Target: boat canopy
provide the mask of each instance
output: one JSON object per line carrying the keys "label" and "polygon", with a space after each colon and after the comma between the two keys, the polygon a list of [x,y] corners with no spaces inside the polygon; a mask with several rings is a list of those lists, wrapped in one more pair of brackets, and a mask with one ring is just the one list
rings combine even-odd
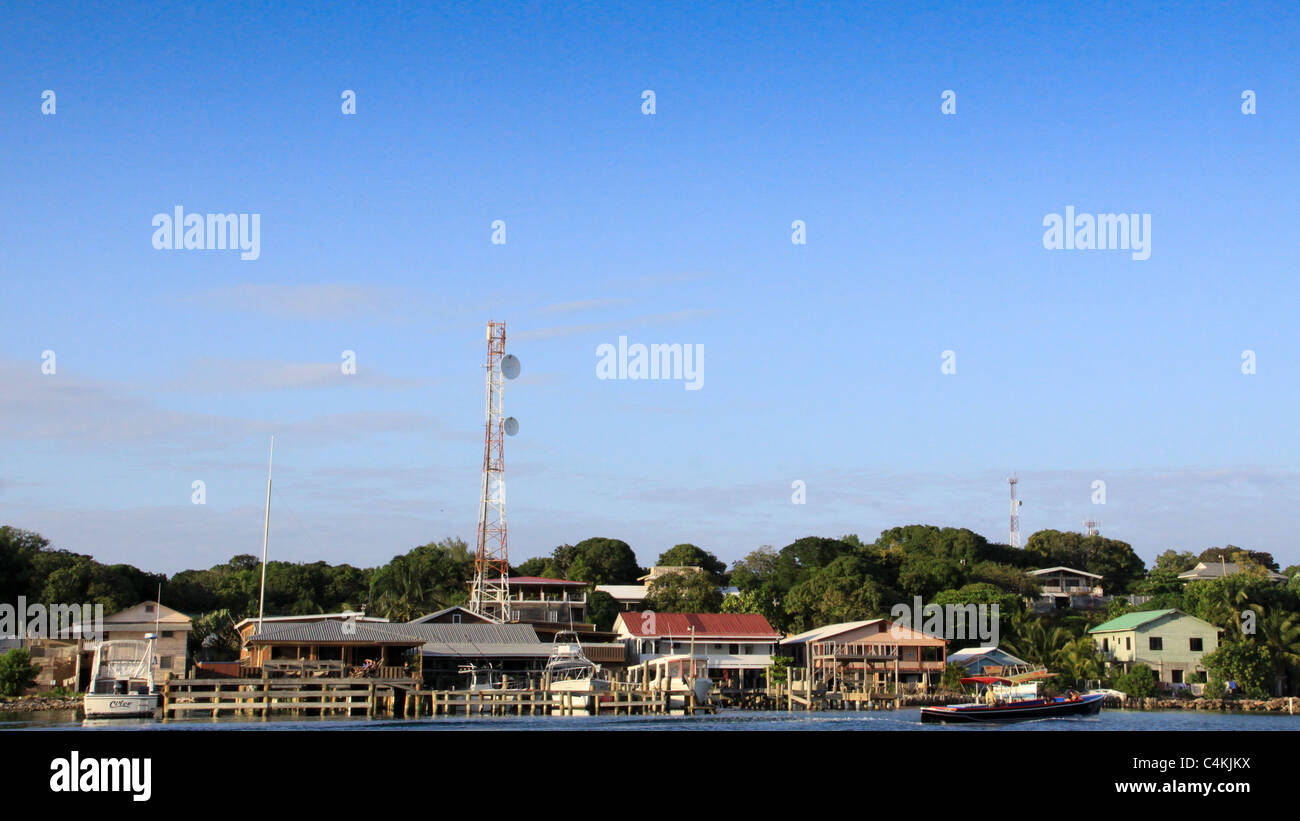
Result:
{"label": "boat canopy", "polygon": [[994,676],[976,676],[972,677],[965,677],[959,680],[963,684],[983,684],[987,685],[1002,684],[1013,684],[1012,679]]}

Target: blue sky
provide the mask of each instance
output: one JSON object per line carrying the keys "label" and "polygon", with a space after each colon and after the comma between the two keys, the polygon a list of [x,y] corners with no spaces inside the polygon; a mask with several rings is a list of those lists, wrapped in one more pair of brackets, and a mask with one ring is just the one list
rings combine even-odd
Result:
{"label": "blue sky", "polygon": [[[689,540],[733,561],[758,546],[918,522],[969,527],[996,541],[1007,539],[1006,475],[1019,473],[1023,530],[1076,529],[1088,517],[1146,557],[1234,542],[1298,563],[1294,416],[1300,361],[1295,329],[1300,13],[1293,5],[943,4],[619,5],[338,4],[311,11],[235,2],[211,8],[0,4],[0,282],[0,521],[39,531],[66,548],[169,572],[260,551],[267,439],[278,436],[270,550],[275,558],[375,565],[426,540],[474,534],[481,453],[483,323],[503,319],[525,375],[508,385],[505,404],[522,428],[507,444],[511,559],[518,561],[593,535],[626,539],[645,565],[673,544]],[[244,262],[235,251],[155,251],[151,218],[179,204],[188,211],[261,214],[261,258]],[[1065,210],[1151,214],[1152,258],[1137,262],[1126,252],[1044,250],[1042,219]],[[704,383],[597,380],[595,348],[618,340],[704,346]],[[358,374],[340,373],[341,351],[356,351]],[[342,90],[356,90],[357,114],[341,114]],[[940,113],[943,90],[957,92],[957,115]],[[56,91],[57,113],[41,115],[42,90]],[[1242,115],[1242,90],[1256,92],[1258,114]],[[807,223],[807,245],[791,244],[792,221]],[[807,482],[807,504],[791,504],[792,481]],[[1257,374],[1241,373],[1242,351],[1256,351]],[[192,481],[206,482],[206,505],[191,504]],[[57,373],[41,374],[42,351],[56,352]],[[1106,505],[1092,504],[1092,481],[1106,481]],[[943,351],[956,352],[956,374],[940,373]],[[496,219],[508,227],[504,246],[489,241]],[[656,92],[655,115],[641,113],[644,89]]]}

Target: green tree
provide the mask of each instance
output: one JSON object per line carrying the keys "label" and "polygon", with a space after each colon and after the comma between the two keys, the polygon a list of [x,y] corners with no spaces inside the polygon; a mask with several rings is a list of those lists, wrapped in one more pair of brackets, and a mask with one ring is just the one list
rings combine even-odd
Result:
{"label": "green tree", "polygon": [[602,591],[594,590],[588,593],[587,620],[595,625],[597,630],[606,631],[612,630],[614,622],[620,611],[620,607],[617,601],[610,595]]}
{"label": "green tree", "polygon": [[789,673],[789,669],[794,662],[794,658],[789,656],[778,656],[772,656],[770,671],[771,682],[774,684],[782,684],[788,681]]}
{"label": "green tree", "polygon": [[1003,642],[1009,652],[1031,663],[1044,667],[1054,666],[1059,655],[1070,643],[1074,638],[1068,629],[1058,626],[1050,626],[1043,620],[1024,613],[1011,620],[1012,634]]}
{"label": "green tree", "polygon": [[787,622],[796,632],[827,624],[880,617],[886,614],[891,603],[900,600],[897,592],[885,588],[869,576],[869,563],[853,555],[844,555],[824,566],[811,571],[804,580],[792,587],[784,600]]}
{"label": "green tree", "polygon": [[1051,668],[1058,673],[1069,683],[1080,686],[1090,679],[1100,679],[1102,667],[1101,661],[1096,651],[1093,639],[1081,636],[1074,639],[1060,649]]}
{"label": "green tree", "polygon": [[742,590],[739,594],[724,596],[720,608],[720,612],[727,613],[748,613],[761,614],[774,626],[784,623],[785,615],[780,601],[772,596],[769,590],[763,587]]}
{"label": "green tree", "polygon": [[0,696],[9,697],[17,697],[25,690],[35,684],[39,668],[31,664],[30,652],[25,648],[13,648],[0,657]]}
{"label": "green tree", "polygon": [[1151,571],[1160,571],[1174,575],[1189,571],[1194,568],[1198,560],[1197,555],[1189,551],[1178,552],[1172,549],[1168,549],[1157,557],[1156,563]]}
{"label": "green tree", "polygon": [[1049,529],[1035,532],[1026,543],[1025,554],[1041,567],[1061,565],[1102,575],[1102,586],[1107,594],[1129,593],[1131,586],[1144,576],[1145,565],[1128,543],[1099,536],[1087,536],[1074,532],[1063,532]]}
{"label": "green tree", "polygon": [[717,613],[722,605],[722,596],[713,577],[706,572],[679,571],[662,574],[650,582],[645,605],[651,610],[662,612],[689,613]]}
{"label": "green tree", "polygon": [[573,547],[573,558],[567,570],[566,579],[584,581],[592,585],[611,584],[634,584],[644,573],[637,563],[636,555],[628,544],[620,540],[600,537],[583,540]]}
{"label": "green tree", "polygon": [[693,544],[684,543],[677,545],[661,554],[656,562],[656,566],[691,566],[700,567],[707,573],[714,577],[715,581],[721,583],[728,567],[713,554]]}
{"label": "green tree", "polygon": [[1157,696],[1159,692],[1158,679],[1154,671],[1147,664],[1135,664],[1125,673],[1118,676],[1113,683],[1114,688],[1133,698],[1145,698]]}
{"label": "green tree", "polygon": [[192,657],[199,660],[232,660],[238,658],[241,644],[240,636],[234,627],[236,623],[229,610],[224,608],[206,613],[194,620],[192,628],[188,636],[188,645]]}
{"label": "green tree", "polygon": [[962,689],[961,679],[967,676],[964,668],[954,663],[950,663],[946,665],[940,681],[940,688],[942,689],[958,691]]}
{"label": "green tree", "polygon": [[1242,693],[1252,698],[1267,698],[1273,667],[1267,649],[1251,639],[1236,641],[1224,641],[1215,651],[1204,656],[1202,662],[1209,676],[1208,692],[1221,693],[1226,691],[1228,682],[1235,682]]}

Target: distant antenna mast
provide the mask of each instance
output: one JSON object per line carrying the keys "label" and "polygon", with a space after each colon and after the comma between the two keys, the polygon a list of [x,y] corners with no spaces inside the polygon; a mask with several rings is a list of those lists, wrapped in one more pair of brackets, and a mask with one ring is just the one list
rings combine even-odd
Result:
{"label": "distant antenna mast", "polygon": [[272,434],[270,444],[270,454],[268,460],[268,475],[265,512],[260,591],[259,600],[258,632],[262,633],[264,607],[267,549],[269,530],[269,515],[272,480],[271,474],[273,461],[274,441],[274,436]]}
{"label": "distant antenna mast", "polygon": [[1099,536],[1099,526],[1097,521],[1093,519],[1089,519],[1082,522],[1087,536]]}
{"label": "distant antenna mast", "polygon": [[[511,618],[508,581],[509,571],[505,506],[505,473],[503,442],[507,420],[503,419],[503,363],[506,334],[505,323],[488,322],[486,335],[487,341],[485,426],[485,447],[482,471],[475,572],[469,609],[475,613],[503,623]],[[517,359],[513,363],[506,368],[517,375]]]}
{"label": "distant antenna mast", "polygon": [[1021,502],[1016,498],[1016,487],[1019,479],[1014,475],[1008,478],[1010,489],[1010,546],[1014,548],[1021,548],[1021,540],[1019,510]]}

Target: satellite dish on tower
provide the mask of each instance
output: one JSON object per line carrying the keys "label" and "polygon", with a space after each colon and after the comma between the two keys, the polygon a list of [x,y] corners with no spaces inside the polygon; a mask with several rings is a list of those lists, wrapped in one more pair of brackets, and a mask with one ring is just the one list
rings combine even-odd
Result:
{"label": "satellite dish on tower", "polygon": [[516,435],[519,429],[519,422],[513,417],[508,417],[503,424],[504,430],[506,434],[512,436]]}
{"label": "satellite dish on tower", "polygon": [[500,366],[502,375],[509,379],[514,379],[519,376],[521,368],[519,359],[511,354],[503,357]]}

